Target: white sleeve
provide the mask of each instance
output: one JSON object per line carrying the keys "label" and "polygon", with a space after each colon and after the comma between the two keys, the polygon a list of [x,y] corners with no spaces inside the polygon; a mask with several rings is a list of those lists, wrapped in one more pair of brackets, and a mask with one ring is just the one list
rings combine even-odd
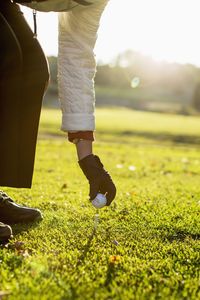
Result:
{"label": "white sleeve", "polygon": [[101,0],[94,4],[67,12],[63,12],[59,13],[59,43],[58,66],[58,81],[59,95],[62,113],[62,123],[61,130],[66,131],[93,131],[95,128],[94,105],[95,101],[94,82],[94,78],[96,70],[96,63],[93,51],[97,37],[97,32],[99,25],[100,18],[108,0]]}

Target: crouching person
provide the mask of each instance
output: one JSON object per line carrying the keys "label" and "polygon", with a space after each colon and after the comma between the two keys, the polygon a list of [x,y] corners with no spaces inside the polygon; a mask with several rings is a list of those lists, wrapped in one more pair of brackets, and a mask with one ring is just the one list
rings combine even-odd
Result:
{"label": "crouching person", "polygon": [[[9,0],[1,0],[0,5],[0,102],[0,186],[4,186],[20,188],[31,188],[38,126],[43,96],[49,79],[48,65],[45,57],[37,39],[33,38],[33,33],[26,22],[18,5],[13,3]],[[28,208],[15,203],[6,193],[0,190],[0,241],[8,239],[12,233],[10,225],[16,223],[23,223],[34,222],[37,220],[42,220],[42,214],[38,209]]]}
{"label": "crouching person", "polygon": [[[109,173],[105,169],[99,157],[93,153],[93,148],[95,124],[94,108],[95,104],[94,79],[96,68],[96,64],[93,52],[97,37],[97,33],[101,16],[108,1],[104,0],[92,0],[88,1],[82,0],[41,0],[35,1],[15,0],[22,4],[41,11],[59,11],[59,43],[58,66],[58,78],[59,94],[62,112],[62,130],[68,133],[68,140],[76,145],[79,165],[89,182],[89,194],[91,202],[99,193],[105,194],[108,207],[116,196],[116,188]],[[48,77],[48,71],[45,58],[39,44],[25,24],[23,17],[18,15],[18,30],[12,43],[16,43],[15,48],[21,46],[19,50],[19,63],[20,67],[13,71],[18,73],[13,75],[13,84],[16,89],[15,94],[19,94],[18,104],[9,89],[1,104],[4,107],[6,97],[9,105],[5,110],[11,112],[11,123],[8,130],[6,126],[1,131],[5,146],[0,151],[0,160],[3,156],[2,164],[4,173],[0,175],[0,185],[20,187],[30,187],[31,183],[34,159],[35,147],[41,103]],[[12,221],[13,209],[18,210],[20,218],[16,217],[15,222],[26,220],[32,221],[43,218],[38,210],[17,206],[6,194],[5,201],[11,209],[10,213]],[[24,46],[21,31],[26,33],[27,40],[31,36],[30,49]],[[5,13],[2,19],[6,23],[8,32],[12,27],[11,19],[6,20]],[[1,226],[2,235],[11,234],[10,227]],[[0,223],[5,220],[6,224],[12,224],[1,217],[0,210]],[[12,9],[19,12],[19,8],[15,5]],[[15,83],[16,76],[21,85]],[[0,112],[4,119],[7,114]],[[13,144],[8,144],[10,136]],[[5,207],[4,213],[8,215],[8,211]],[[12,155],[12,164],[8,161]],[[10,11],[13,4],[9,3]],[[5,56],[5,50],[0,54]],[[2,4],[10,1],[3,0]],[[10,44],[8,48],[12,54]],[[17,110],[15,115],[13,106]],[[15,123],[12,120],[14,114]],[[10,176],[12,172],[16,175]],[[32,60],[33,55],[36,61]],[[13,39],[12,31],[11,39]]]}

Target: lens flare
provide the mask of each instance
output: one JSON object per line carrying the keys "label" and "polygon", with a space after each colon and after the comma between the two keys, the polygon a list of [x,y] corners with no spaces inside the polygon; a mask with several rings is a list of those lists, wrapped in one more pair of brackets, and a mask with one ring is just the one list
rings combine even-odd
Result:
{"label": "lens flare", "polygon": [[138,87],[140,83],[140,78],[138,77],[134,77],[131,82],[131,87],[134,88]]}

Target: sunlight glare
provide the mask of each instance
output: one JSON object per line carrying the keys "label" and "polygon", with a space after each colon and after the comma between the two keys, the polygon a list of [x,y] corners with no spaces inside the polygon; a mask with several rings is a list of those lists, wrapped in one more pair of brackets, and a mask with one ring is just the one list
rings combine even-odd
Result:
{"label": "sunlight glare", "polygon": [[199,33],[200,23],[199,13],[200,9],[200,2],[197,0],[142,0],[124,0],[122,5],[122,0],[111,0],[103,16],[99,33],[99,39],[96,47],[97,57],[102,55],[109,57],[113,57],[116,52],[122,52],[129,48],[151,56],[157,60],[177,61],[183,63],[185,62],[200,63],[200,45],[198,37]]}
{"label": "sunlight glare", "polygon": [[[95,51],[97,60],[105,62],[110,62],[120,53],[130,49],[149,55],[158,60],[176,61],[182,63],[188,62],[200,65],[200,46],[199,39],[200,17],[199,19],[200,4],[199,0],[122,0],[110,0],[101,20],[99,32],[99,37],[96,44]],[[38,13],[38,33],[39,39],[47,55],[57,55],[57,13]],[[29,21],[32,27],[32,19],[31,10],[23,8]]]}

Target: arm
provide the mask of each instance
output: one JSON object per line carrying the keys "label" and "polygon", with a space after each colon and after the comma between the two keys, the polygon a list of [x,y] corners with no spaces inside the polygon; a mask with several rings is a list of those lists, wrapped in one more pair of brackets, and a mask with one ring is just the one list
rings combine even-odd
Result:
{"label": "arm", "polygon": [[79,161],[80,160],[91,154],[93,154],[93,152],[92,141],[86,140],[82,140],[80,141],[76,144],[76,148]]}
{"label": "arm", "polygon": [[116,190],[115,186],[109,174],[104,168],[98,157],[93,154],[92,143],[94,139],[85,137],[85,132],[93,133],[95,128],[94,109],[95,96],[94,89],[94,78],[96,70],[96,64],[93,51],[97,36],[97,32],[101,15],[108,0],[100,0],[98,5],[91,6],[76,10],[59,14],[59,45],[58,68],[58,79],[59,93],[62,112],[62,125],[61,129],[68,132],[69,141],[73,141],[72,134],[76,138],[83,139],[76,144],[76,148],[80,167],[90,183],[90,200],[93,200],[99,192],[106,194],[107,200],[107,205],[110,205],[115,196]]}

